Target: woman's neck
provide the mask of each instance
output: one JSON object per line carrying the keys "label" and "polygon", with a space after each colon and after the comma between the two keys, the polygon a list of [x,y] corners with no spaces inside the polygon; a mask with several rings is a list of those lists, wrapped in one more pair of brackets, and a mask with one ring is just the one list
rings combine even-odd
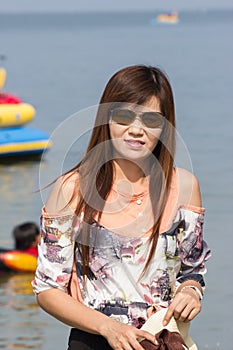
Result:
{"label": "woman's neck", "polygon": [[146,169],[145,166],[141,167],[137,164],[128,160],[122,159],[116,159],[118,160],[114,160],[114,183],[118,183],[120,181],[125,180],[131,184],[132,185],[135,192],[139,192],[144,189],[148,188],[148,166]]}

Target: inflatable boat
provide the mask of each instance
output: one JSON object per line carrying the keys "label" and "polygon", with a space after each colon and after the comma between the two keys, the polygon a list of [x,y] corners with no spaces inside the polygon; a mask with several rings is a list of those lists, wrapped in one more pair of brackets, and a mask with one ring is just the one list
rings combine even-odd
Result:
{"label": "inflatable boat", "polygon": [[10,155],[10,159],[16,158],[20,159],[25,156],[39,156],[51,147],[51,142],[48,135],[44,132],[37,129],[30,128],[24,125],[32,121],[36,112],[33,106],[27,103],[22,102],[16,95],[1,91],[6,79],[6,71],[0,67],[0,160],[5,161]]}
{"label": "inflatable boat", "polygon": [[0,129],[0,157],[26,155],[41,154],[52,146],[48,135],[44,132],[37,129],[30,128],[25,126],[8,128]]}
{"label": "inflatable boat", "polygon": [[178,24],[179,22],[179,16],[177,11],[173,11],[170,13],[162,13],[156,16],[156,18],[153,18],[151,21],[151,25],[162,24]]}
{"label": "inflatable boat", "polygon": [[178,12],[176,11],[172,11],[174,12],[161,14],[156,17],[156,19],[158,23],[171,24],[177,24],[179,21]]}
{"label": "inflatable boat", "polygon": [[0,248],[0,272],[35,272],[37,264],[37,258],[34,256],[20,251],[14,250],[9,250]]}
{"label": "inflatable boat", "polygon": [[33,120],[35,114],[35,110],[33,106],[27,103],[22,103],[14,104],[10,103],[6,104],[7,103],[3,104],[0,103],[0,128],[23,125]]}
{"label": "inflatable boat", "polygon": [[0,88],[1,90],[4,85],[6,80],[6,70],[4,68],[0,67]]}

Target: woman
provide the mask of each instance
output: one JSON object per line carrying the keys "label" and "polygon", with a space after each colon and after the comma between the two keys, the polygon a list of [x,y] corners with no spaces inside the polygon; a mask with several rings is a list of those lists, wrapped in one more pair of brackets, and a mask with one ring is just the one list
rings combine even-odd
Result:
{"label": "woman", "polygon": [[73,328],[69,340],[69,350],[80,349],[143,349],[138,340],[143,338],[156,345],[155,336],[140,328],[154,311],[160,308],[168,308],[163,321],[164,327],[173,316],[180,321],[190,321],[200,312],[204,283],[205,263],[210,253],[202,237],[203,212],[198,182],[194,175],[183,169],[174,168],[175,136],[175,116],[172,89],[166,76],[159,68],[141,65],[137,65],[124,68],[113,75],[105,87],[98,110],[95,124],[86,153],[79,164],[56,181],[42,213],[42,233],[39,248],[39,261],[33,286],[40,306],[47,312]]}

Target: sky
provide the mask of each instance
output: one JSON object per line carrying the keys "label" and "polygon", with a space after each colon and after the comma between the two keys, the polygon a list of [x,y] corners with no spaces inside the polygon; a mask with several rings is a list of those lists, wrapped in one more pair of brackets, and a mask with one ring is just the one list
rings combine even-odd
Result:
{"label": "sky", "polygon": [[233,8],[233,0],[65,0],[37,0],[39,1],[31,0],[0,0],[0,13],[11,12],[9,13],[28,12],[66,12],[111,11],[145,11],[161,9],[166,10],[173,10],[171,9],[183,10],[202,9],[200,10]]}

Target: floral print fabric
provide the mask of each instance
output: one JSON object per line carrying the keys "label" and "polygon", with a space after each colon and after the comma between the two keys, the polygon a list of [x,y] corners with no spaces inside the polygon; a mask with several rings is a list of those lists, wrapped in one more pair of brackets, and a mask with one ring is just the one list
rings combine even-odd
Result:
{"label": "floral print fabric", "polygon": [[150,250],[149,237],[131,238],[114,233],[95,223],[90,227],[89,246],[89,266],[86,280],[82,277],[82,263],[81,244],[83,231],[81,222],[70,215],[60,217],[56,216],[50,217],[43,212],[41,220],[41,240],[39,246],[39,254],[38,265],[33,285],[35,293],[39,293],[44,290],[55,287],[67,291],[75,257],[77,275],[84,303],[88,306],[102,312],[122,322],[141,327],[147,318],[147,308],[153,304],[158,304],[165,307],[169,305],[179,284],[188,279],[197,280],[204,286],[203,276],[206,272],[205,263],[210,256],[210,251],[206,243],[203,239],[202,231],[204,219],[204,215],[186,208],[179,208],[174,223],[170,229],[159,236],[157,247],[149,268],[142,277],[142,272]]}

